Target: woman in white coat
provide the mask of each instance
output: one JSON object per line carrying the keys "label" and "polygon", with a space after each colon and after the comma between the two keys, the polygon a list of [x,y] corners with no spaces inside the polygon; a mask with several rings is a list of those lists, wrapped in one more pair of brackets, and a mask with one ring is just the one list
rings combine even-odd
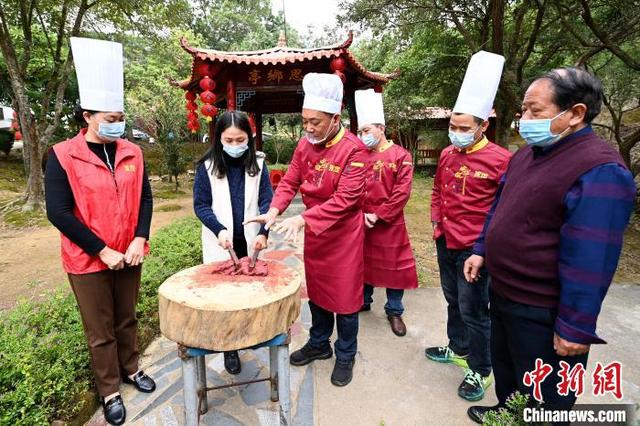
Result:
{"label": "woman in white coat", "polygon": [[[243,226],[244,219],[267,213],[273,195],[264,154],[256,150],[249,119],[246,113],[238,111],[227,111],[217,118],[212,146],[199,162],[196,172],[193,195],[195,213],[202,223],[202,235],[203,263],[230,259],[229,248],[233,248],[239,258],[251,255],[255,249],[266,249],[268,233],[262,225],[253,223]],[[237,351],[224,352],[224,365],[229,374],[238,374],[241,370],[241,363]]]}

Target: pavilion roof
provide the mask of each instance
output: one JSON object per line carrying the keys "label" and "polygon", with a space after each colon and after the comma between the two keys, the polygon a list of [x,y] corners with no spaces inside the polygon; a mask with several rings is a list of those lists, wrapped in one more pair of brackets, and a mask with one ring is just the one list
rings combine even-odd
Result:
{"label": "pavilion roof", "polygon": [[[347,63],[358,75],[374,84],[383,84],[396,77],[398,73],[387,74],[370,71],[354,57],[349,48],[353,41],[353,34],[350,30],[348,37],[344,42],[331,46],[308,49],[288,47],[282,34],[277,46],[269,49],[250,51],[240,51],[232,52],[197,48],[189,45],[186,38],[182,37],[180,42],[183,49],[194,57],[194,68],[197,60],[225,65],[262,65],[266,66],[296,64],[317,60],[326,60],[337,57],[343,57]],[[192,76],[184,80],[171,82],[175,85],[187,89],[193,82],[199,78],[193,69]]]}

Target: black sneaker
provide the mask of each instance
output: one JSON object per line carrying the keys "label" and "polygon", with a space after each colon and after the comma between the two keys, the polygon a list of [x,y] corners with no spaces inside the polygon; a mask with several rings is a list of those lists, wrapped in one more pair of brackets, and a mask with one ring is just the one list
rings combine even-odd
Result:
{"label": "black sneaker", "polygon": [[458,389],[458,394],[460,397],[469,401],[477,401],[483,398],[486,390],[492,382],[492,378],[491,375],[483,376],[479,373],[468,369],[465,374],[464,378]]}
{"label": "black sneaker", "polygon": [[295,366],[302,366],[308,364],[315,360],[332,358],[333,352],[330,346],[323,348],[317,348],[312,346],[307,342],[302,348],[298,350],[293,352],[290,357],[290,363]]}
{"label": "black sneaker", "polygon": [[239,357],[238,351],[229,351],[224,353],[224,365],[226,370],[229,374],[236,375],[241,372],[241,363]]}
{"label": "black sneaker", "polygon": [[496,406],[472,406],[468,408],[467,413],[471,420],[478,424],[483,424],[484,419],[485,415],[489,412],[498,412],[500,408],[497,404]]}
{"label": "black sneaker", "polygon": [[333,371],[331,377],[331,383],[336,386],[340,387],[345,386],[351,382],[353,375],[353,368],[355,361],[355,359],[348,361],[336,360]]}

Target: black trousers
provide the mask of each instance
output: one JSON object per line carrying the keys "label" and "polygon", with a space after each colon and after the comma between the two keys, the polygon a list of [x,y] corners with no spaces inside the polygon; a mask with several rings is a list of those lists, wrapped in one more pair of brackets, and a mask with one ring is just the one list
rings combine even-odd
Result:
{"label": "black trousers", "polygon": [[545,407],[557,409],[570,409],[576,401],[575,394],[571,392],[566,396],[559,395],[556,387],[561,379],[558,375],[560,368],[559,361],[565,361],[572,367],[581,362],[586,369],[588,354],[574,356],[558,356],[553,348],[554,326],[557,313],[556,309],[544,308],[521,304],[504,298],[491,291],[490,299],[491,325],[491,352],[496,394],[500,405],[504,406],[508,397],[517,390],[530,396],[530,401],[534,402],[533,395],[533,387],[525,386],[523,382],[524,373],[534,371],[536,359],[539,358],[554,369],[542,383],[541,390]]}
{"label": "black trousers", "polygon": [[448,347],[459,355],[468,355],[468,365],[470,369],[487,377],[491,372],[490,339],[491,328],[489,310],[489,277],[485,268],[481,269],[478,281],[469,284],[464,277],[463,270],[464,262],[472,255],[470,250],[447,249],[445,237],[441,236],[436,243],[441,285],[447,304],[447,335],[449,339]]}
{"label": "black trousers", "polygon": [[309,305],[312,318],[312,325],[310,329],[310,337],[309,342],[313,347],[320,348],[326,348],[330,346],[330,338],[333,332],[334,326],[337,322],[337,333],[338,337],[335,343],[335,350],[336,358],[341,361],[350,361],[354,359],[357,352],[357,337],[359,325],[358,312],[351,314],[334,314],[309,301]]}

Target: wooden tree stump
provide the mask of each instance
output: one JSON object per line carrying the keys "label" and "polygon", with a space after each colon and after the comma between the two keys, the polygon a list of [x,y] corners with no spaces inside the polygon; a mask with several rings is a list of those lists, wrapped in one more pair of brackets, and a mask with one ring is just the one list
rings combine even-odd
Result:
{"label": "wooden tree stump", "polygon": [[265,276],[232,276],[213,273],[219,263],[201,265],[178,272],[166,280],[159,288],[159,305],[160,327],[162,334],[169,339],[186,346],[219,351],[235,350],[249,347],[269,340],[279,334],[286,333],[300,313],[300,300],[299,293],[301,278],[298,272],[278,262],[268,261],[269,274]]}

